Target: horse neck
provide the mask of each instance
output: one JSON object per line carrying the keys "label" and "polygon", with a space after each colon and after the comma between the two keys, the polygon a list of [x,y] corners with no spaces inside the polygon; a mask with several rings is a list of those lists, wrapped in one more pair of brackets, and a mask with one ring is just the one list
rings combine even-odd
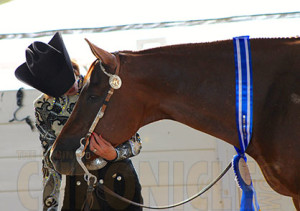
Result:
{"label": "horse neck", "polygon": [[123,68],[130,70],[131,80],[135,81],[136,86],[136,90],[143,90],[144,94],[144,105],[152,111],[145,115],[143,125],[162,119],[169,119],[177,121],[196,129],[221,139],[233,145],[238,145],[235,122],[235,82],[234,59],[232,41],[221,41],[223,42],[171,46],[142,51],[135,53],[127,53]]}

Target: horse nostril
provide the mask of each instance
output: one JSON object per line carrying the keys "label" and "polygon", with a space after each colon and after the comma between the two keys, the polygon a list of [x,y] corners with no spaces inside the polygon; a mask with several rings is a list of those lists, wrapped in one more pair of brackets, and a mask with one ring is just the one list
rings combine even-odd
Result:
{"label": "horse nostril", "polygon": [[69,175],[80,174],[84,173],[80,165],[78,164],[75,153],[78,146],[72,147],[69,146],[71,145],[63,144],[56,144],[54,145],[53,145],[49,156],[54,168],[58,173],[63,174]]}

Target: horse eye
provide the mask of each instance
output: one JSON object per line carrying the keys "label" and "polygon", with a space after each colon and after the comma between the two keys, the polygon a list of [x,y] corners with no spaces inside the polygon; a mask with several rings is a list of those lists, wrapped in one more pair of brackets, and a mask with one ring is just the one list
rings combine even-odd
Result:
{"label": "horse eye", "polygon": [[95,95],[91,95],[88,97],[88,101],[91,102],[96,102],[99,98],[99,97]]}

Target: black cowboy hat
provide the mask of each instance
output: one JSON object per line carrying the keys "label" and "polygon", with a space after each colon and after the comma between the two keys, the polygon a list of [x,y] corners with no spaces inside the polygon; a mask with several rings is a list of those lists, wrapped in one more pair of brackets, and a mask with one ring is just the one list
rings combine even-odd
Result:
{"label": "black cowboy hat", "polygon": [[41,42],[35,42],[30,45],[26,50],[26,62],[21,65],[17,68],[15,72],[15,76],[21,81],[46,94],[53,97],[58,97],[64,94],[71,88],[75,81],[75,79],[71,61],[63,41],[61,34],[58,31],[53,37],[48,44]]}

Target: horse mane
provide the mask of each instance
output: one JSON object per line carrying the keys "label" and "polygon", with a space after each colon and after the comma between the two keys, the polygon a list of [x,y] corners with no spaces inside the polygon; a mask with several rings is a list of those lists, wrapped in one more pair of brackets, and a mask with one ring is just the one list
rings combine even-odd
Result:
{"label": "horse mane", "polygon": [[141,55],[160,54],[170,54],[170,55],[174,54],[174,52],[178,53],[177,49],[178,50],[182,49],[191,48],[189,49],[197,48],[200,46],[205,48],[206,47],[211,47],[214,45],[216,45],[222,43],[232,42],[232,40],[220,40],[216,41],[207,42],[193,43],[188,43],[180,44],[168,45],[157,47],[146,49],[134,51],[126,50],[120,51],[118,52],[119,54],[136,56]]}

